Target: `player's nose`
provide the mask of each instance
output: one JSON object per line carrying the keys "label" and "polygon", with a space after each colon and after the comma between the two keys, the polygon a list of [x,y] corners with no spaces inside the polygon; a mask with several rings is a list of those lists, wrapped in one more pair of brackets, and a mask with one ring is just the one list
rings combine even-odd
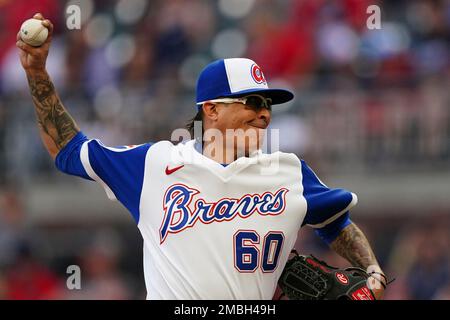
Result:
{"label": "player's nose", "polygon": [[257,118],[265,121],[267,125],[269,125],[271,118],[271,113],[269,109],[265,108],[259,108],[257,112]]}

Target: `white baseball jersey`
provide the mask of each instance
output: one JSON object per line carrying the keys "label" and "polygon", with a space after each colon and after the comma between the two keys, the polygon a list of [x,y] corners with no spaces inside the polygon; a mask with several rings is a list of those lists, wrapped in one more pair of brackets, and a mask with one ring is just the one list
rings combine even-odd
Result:
{"label": "white baseball jersey", "polygon": [[62,171],[96,181],[102,185],[110,198],[119,200],[132,214],[142,235],[144,243],[143,264],[148,299],[272,299],[278,279],[287,261],[288,256],[296,241],[298,232],[302,225],[308,224],[316,228],[324,227],[347,212],[357,201],[355,194],[342,189],[330,189],[323,184],[305,162],[293,154],[278,152],[271,154],[256,153],[250,157],[242,157],[225,166],[202,155],[197,149],[194,140],[176,145],[168,141],[129,147],[110,148],[103,145],[97,140],[88,140],[81,132],[57,155],[56,164]]}

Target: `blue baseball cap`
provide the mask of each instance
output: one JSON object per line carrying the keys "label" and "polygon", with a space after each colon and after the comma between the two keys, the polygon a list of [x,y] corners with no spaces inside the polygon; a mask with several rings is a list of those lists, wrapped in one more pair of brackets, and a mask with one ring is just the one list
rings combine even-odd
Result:
{"label": "blue baseball cap", "polygon": [[284,89],[270,89],[265,78],[261,68],[252,60],[245,58],[233,58],[229,59],[224,59],[215,61],[206,66],[202,71],[197,81],[196,100],[197,107],[210,100],[226,97],[241,97],[252,93],[259,94],[272,99],[272,104],[281,104],[292,100],[294,97],[293,93]]}

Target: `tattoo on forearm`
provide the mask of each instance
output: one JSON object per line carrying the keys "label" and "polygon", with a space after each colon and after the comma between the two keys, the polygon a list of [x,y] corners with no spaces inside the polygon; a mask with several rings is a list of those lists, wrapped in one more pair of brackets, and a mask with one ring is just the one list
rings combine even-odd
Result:
{"label": "tattoo on forearm", "polygon": [[361,230],[353,223],[343,229],[339,235],[331,244],[331,248],[335,250],[339,254],[345,258],[354,265],[366,269],[372,265],[379,265],[367,239]]}
{"label": "tattoo on forearm", "polygon": [[35,107],[38,123],[40,127],[54,142],[57,147],[61,149],[76,135],[79,130],[75,122],[65,109],[61,102],[51,81],[48,75],[40,75],[38,76],[28,76],[28,80],[31,93]]}

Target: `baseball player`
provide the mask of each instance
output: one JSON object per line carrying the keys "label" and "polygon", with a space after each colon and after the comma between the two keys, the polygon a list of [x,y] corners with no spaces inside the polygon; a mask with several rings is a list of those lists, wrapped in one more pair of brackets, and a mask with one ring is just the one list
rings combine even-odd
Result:
{"label": "baseball player", "polygon": [[[21,63],[26,73],[43,143],[60,171],[98,182],[105,190],[109,198],[120,201],[132,215],[141,233],[144,242],[143,265],[148,299],[271,299],[277,287],[277,283],[302,226],[307,225],[314,228],[319,236],[337,252],[355,265],[365,269],[371,266],[381,270],[365,236],[349,217],[349,211],[357,202],[356,195],[344,189],[333,189],[326,186],[306,163],[295,155],[281,152],[265,154],[260,151],[262,135],[270,123],[272,107],[293,99],[293,93],[283,89],[270,89],[260,67],[252,60],[241,58],[219,60],[208,65],[200,74],[197,85],[197,119],[201,119],[204,132],[203,139],[193,140],[175,145],[168,140],[128,147],[108,147],[98,140],[86,137],[64,107],[45,68],[45,64],[51,42],[53,25],[40,14],[36,14],[49,31],[49,38],[40,48],[32,47],[17,39]],[[230,131],[248,133],[243,144],[235,143],[240,135],[226,135]],[[276,174],[264,174],[265,170],[275,162],[277,166]],[[381,285],[375,292],[378,299],[383,295],[383,289]],[[214,139],[206,138],[211,131]],[[377,280],[383,282],[384,278],[380,275]]]}

